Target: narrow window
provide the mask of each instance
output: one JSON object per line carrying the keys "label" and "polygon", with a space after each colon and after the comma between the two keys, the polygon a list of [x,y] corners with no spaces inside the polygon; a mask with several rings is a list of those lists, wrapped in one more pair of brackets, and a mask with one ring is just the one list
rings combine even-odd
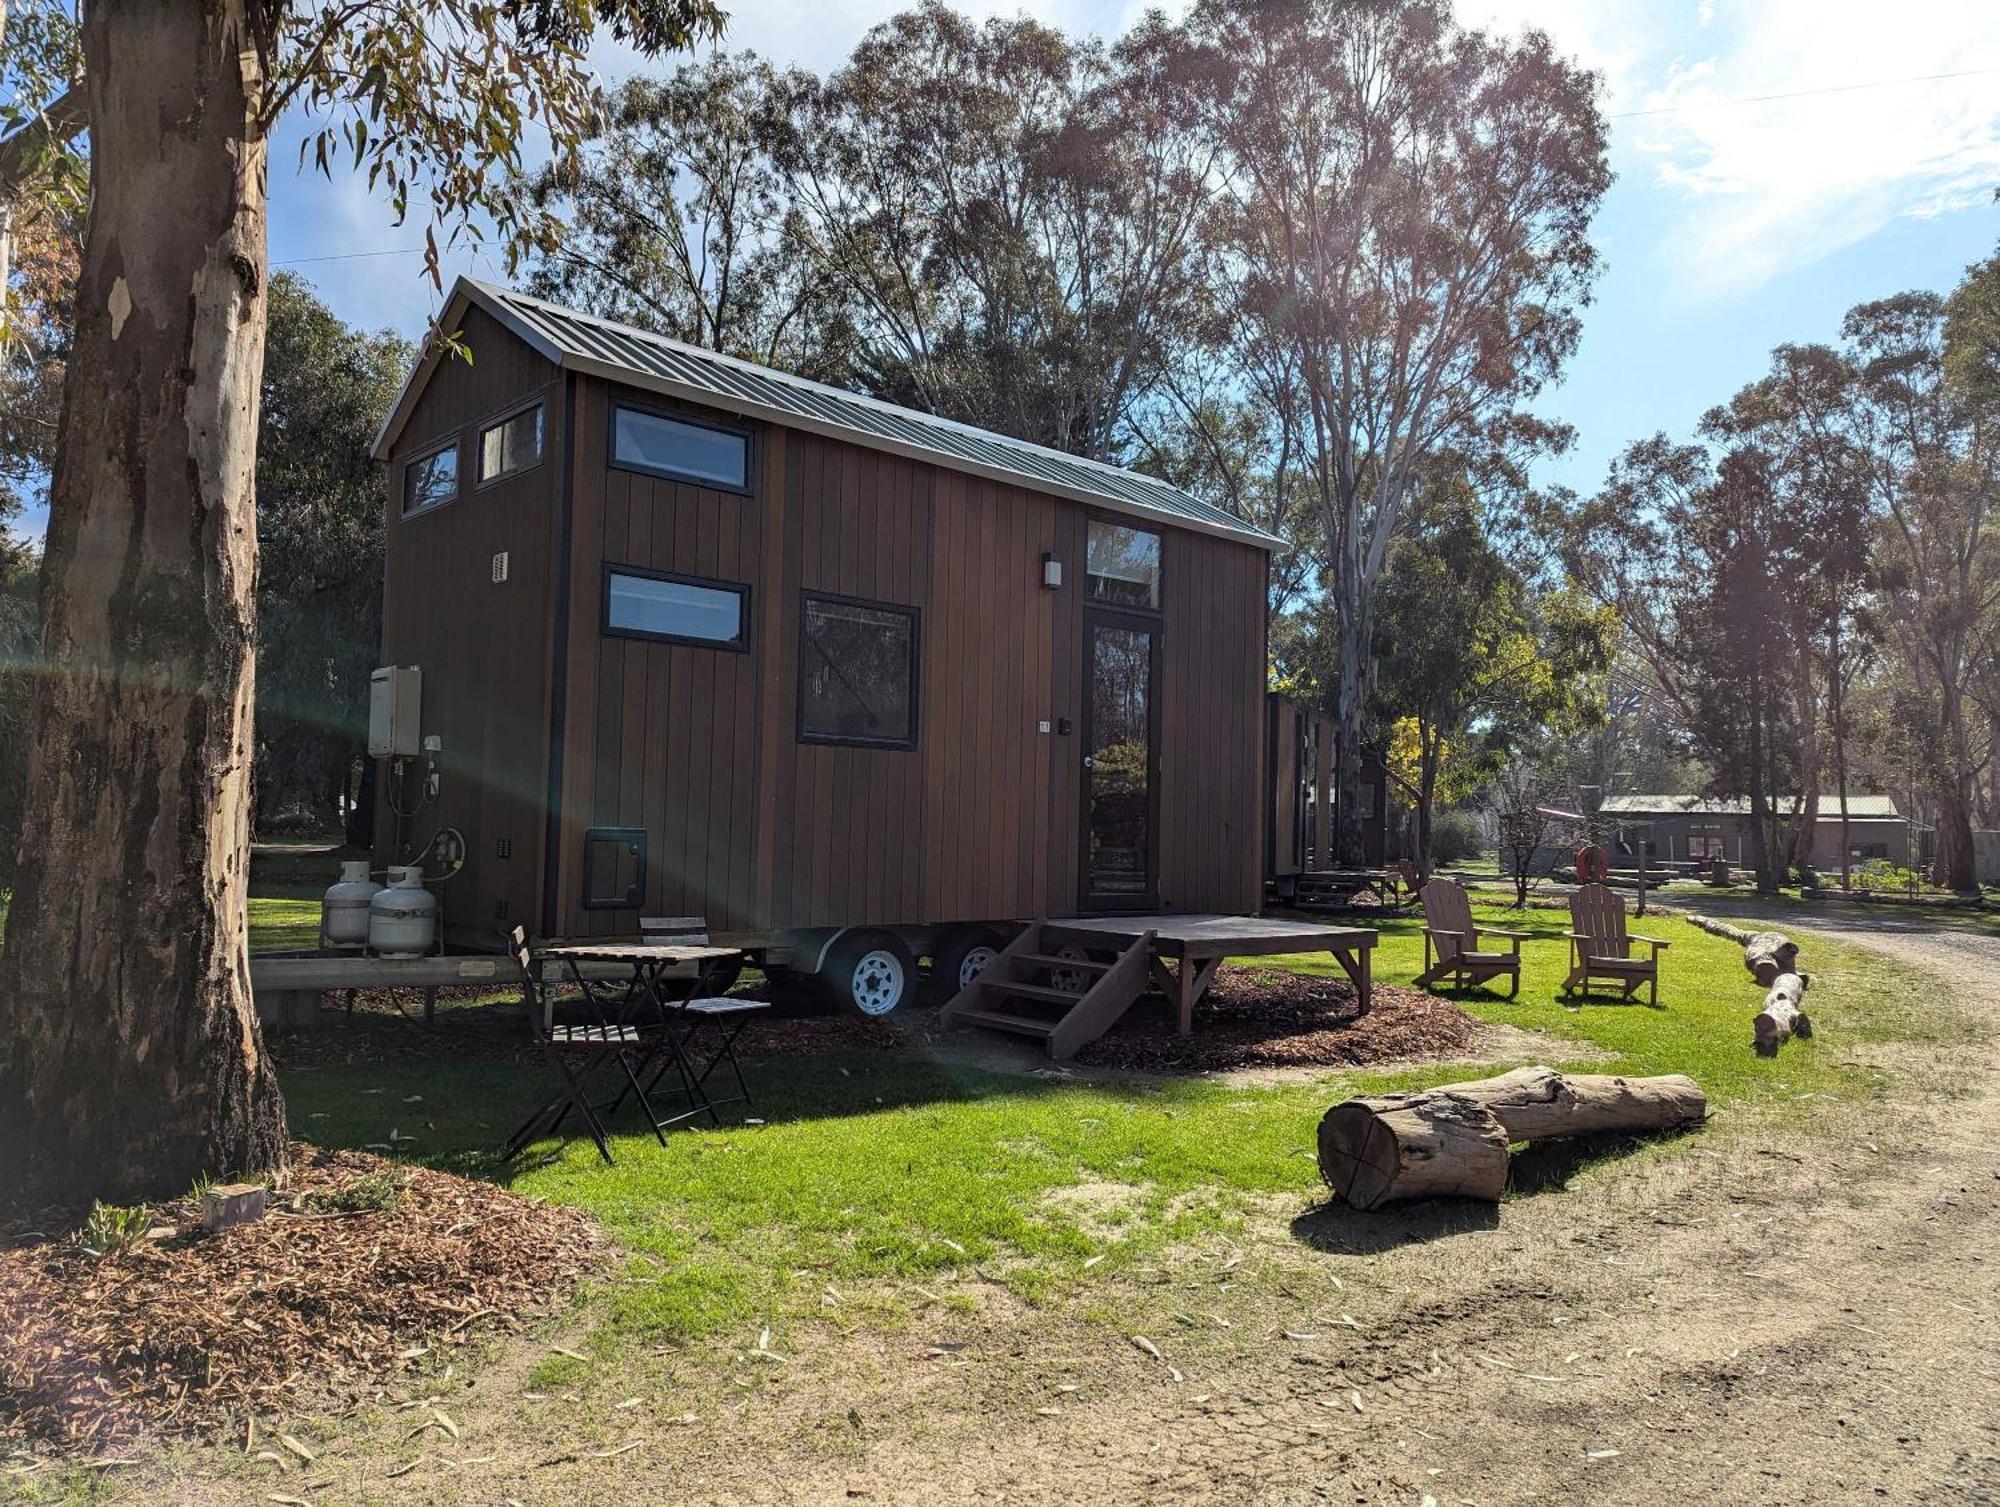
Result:
{"label": "narrow window", "polygon": [[918,626],[916,609],[826,596],[807,596],[803,600],[801,643],[800,732],[801,740],[909,749],[915,747]]}
{"label": "narrow window", "polygon": [[644,572],[628,567],[609,567],[606,574],[605,629],[611,634],[705,646],[741,649],[746,646],[747,588],[738,584]]}
{"label": "narrow window", "polygon": [[481,430],[479,480],[485,483],[531,468],[541,461],[543,450],[543,407],[538,403]]}
{"label": "narrow window", "polygon": [[1088,598],[1122,606],[1158,611],[1160,604],[1160,536],[1152,532],[1094,520],[1088,523],[1086,577]]}
{"label": "narrow window", "polygon": [[453,442],[408,462],[404,468],[402,514],[407,517],[432,509],[454,499],[458,489],[458,446]]}
{"label": "narrow window", "polygon": [[613,407],[612,457],[614,466],[691,481],[734,491],[748,491],[749,437],[746,433],[625,407]]}

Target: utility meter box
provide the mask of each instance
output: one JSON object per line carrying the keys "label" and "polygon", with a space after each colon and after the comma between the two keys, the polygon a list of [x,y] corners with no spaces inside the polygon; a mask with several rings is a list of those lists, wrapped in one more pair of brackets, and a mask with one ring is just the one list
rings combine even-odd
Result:
{"label": "utility meter box", "polygon": [[392,666],[374,669],[370,679],[368,753],[373,758],[415,757],[422,752],[420,725],[421,703],[421,668],[416,666]]}

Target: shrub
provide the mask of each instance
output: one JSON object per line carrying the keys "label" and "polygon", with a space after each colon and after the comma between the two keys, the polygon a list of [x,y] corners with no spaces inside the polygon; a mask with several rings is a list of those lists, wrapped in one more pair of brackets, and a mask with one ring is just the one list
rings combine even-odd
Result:
{"label": "shrub", "polygon": [[129,1250],[142,1242],[151,1226],[150,1212],[146,1206],[109,1206],[94,1201],[91,1211],[75,1236],[76,1243],[88,1254],[98,1256]]}
{"label": "shrub", "polygon": [[1432,857],[1435,867],[1460,863],[1476,858],[1486,850],[1487,844],[1480,822],[1474,813],[1466,811],[1448,811],[1434,816],[1432,828]]}
{"label": "shrub", "polygon": [[315,1195],[315,1203],[329,1211],[348,1214],[385,1211],[399,1205],[411,1181],[407,1173],[376,1172],[361,1175],[332,1192]]}

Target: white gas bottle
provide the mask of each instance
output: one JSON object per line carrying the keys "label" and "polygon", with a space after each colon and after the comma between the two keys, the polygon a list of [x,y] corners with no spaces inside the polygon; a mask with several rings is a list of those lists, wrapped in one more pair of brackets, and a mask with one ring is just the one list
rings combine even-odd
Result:
{"label": "white gas bottle", "polygon": [[332,949],[359,950],[366,946],[369,935],[371,902],[380,888],[370,877],[368,860],[342,861],[340,879],[326,890],[322,898],[322,945]]}
{"label": "white gas bottle", "polygon": [[391,866],[388,871],[388,885],[373,896],[369,905],[368,950],[380,956],[398,957],[421,956],[431,951],[436,939],[438,899],[425,888],[421,866]]}

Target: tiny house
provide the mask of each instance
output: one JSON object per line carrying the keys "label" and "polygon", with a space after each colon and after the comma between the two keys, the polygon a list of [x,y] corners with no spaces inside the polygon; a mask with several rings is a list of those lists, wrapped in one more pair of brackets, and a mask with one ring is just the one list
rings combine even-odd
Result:
{"label": "tiny house", "polygon": [[822,975],[862,957],[886,959],[905,990],[921,955],[948,973],[990,957],[1001,923],[1073,914],[1254,912],[1264,873],[1265,602],[1272,537],[1158,480],[847,393],[468,279],[459,281],[441,320],[471,359],[432,348],[410,377],[376,441],[389,472],[383,662],[397,671],[383,703],[415,706],[382,753],[376,860],[400,863],[446,827],[463,837],[464,867],[440,887],[448,940],[480,947],[511,925],[568,937],[634,933],[642,915],[694,915],[780,964]]}

